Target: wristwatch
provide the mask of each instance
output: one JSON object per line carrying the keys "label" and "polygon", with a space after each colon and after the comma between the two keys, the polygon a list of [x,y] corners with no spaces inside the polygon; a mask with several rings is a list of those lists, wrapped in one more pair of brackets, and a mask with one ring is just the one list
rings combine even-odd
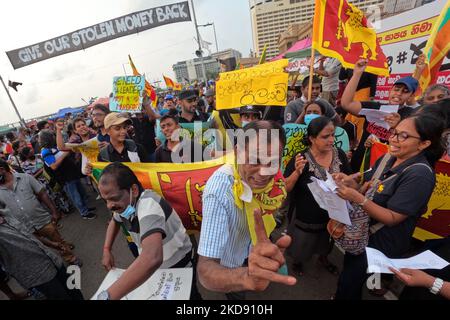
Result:
{"label": "wristwatch", "polygon": [[110,300],[110,296],[107,290],[103,290],[105,291],[100,292],[97,297],[97,300]]}
{"label": "wristwatch", "polygon": [[440,291],[442,289],[444,282],[442,279],[438,278],[436,278],[434,282],[432,287],[430,288],[430,292],[435,295],[437,295]]}

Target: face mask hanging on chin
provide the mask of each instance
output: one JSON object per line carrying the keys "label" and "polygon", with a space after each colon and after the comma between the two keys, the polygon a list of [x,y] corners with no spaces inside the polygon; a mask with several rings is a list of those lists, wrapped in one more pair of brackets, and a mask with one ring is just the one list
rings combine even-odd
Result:
{"label": "face mask hanging on chin", "polygon": [[131,205],[132,199],[132,191],[130,188],[130,202],[126,209],[121,213],[120,214],[121,217],[128,220],[134,215],[136,211],[134,207],[134,206]]}

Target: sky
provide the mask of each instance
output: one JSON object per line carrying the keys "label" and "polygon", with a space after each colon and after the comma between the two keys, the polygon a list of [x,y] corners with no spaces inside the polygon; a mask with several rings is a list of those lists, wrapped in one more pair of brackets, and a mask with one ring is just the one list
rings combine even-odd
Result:
{"label": "sky", "polygon": [[[23,1],[5,1],[0,12],[0,73],[7,85],[8,80],[24,83],[16,92],[10,88],[11,95],[23,118],[28,119],[57,112],[60,108],[81,106],[92,97],[108,96],[112,89],[112,80],[114,76],[131,75],[131,69],[128,63],[128,54],[130,54],[139,72],[144,73],[150,82],[162,80],[162,74],[175,78],[172,67],[177,62],[194,58],[198,46],[195,41],[196,34],[193,22],[182,22],[155,28],[136,34],[112,40],[87,49],[66,54],[14,70],[5,52],[40,42],[102,22],[134,12],[183,1],[184,0],[68,0],[64,1],[52,0],[27,0]],[[252,33],[249,4],[248,0],[194,0],[198,24],[215,23],[219,50],[232,48],[240,51],[244,56],[248,56],[252,47]],[[0,86],[0,125],[19,121],[4,89]],[[214,44],[211,48],[212,53],[216,52],[213,27],[200,28],[201,38]]]}

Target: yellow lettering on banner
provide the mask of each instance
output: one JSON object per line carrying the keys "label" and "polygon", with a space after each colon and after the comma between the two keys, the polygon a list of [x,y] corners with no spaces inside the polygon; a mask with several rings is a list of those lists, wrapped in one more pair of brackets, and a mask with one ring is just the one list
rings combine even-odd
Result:
{"label": "yellow lettering on banner", "polygon": [[286,106],[287,102],[287,96],[288,74],[284,71],[288,64],[288,59],[283,59],[275,62],[272,62],[246,69],[229,72],[220,74],[220,79],[216,85],[217,110],[230,109],[247,105]]}
{"label": "yellow lettering on banner", "polygon": [[394,29],[378,34],[377,35],[378,42],[381,46],[385,45],[418,38],[430,35],[433,26],[437,19],[437,17],[433,17],[428,19]]}

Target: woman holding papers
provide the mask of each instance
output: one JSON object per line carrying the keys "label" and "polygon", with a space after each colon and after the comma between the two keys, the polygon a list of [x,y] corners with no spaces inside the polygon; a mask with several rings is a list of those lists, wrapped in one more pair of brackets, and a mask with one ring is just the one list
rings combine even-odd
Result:
{"label": "woman holding papers", "polygon": [[285,170],[287,189],[291,194],[291,203],[288,234],[294,239],[288,253],[294,258],[294,267],[298,273],[302,274],[302,265],[310,259],[313,254],[320,254],[319,261],[330,273],[337,274],[337,268],[328,261],[327,257],[333,246],[326,228],[329,218],[327,212],[319,206],[307,185],[312,182],[311,177],[326,181],[328,173],[332,174],[342,172],[346,174],[350,174],[350,169],[345,152],[334,147],[335,127],[332,121],[328,118],[320,116],[309,123],[305,142],[309,147],[307,151],[294,157]]}
{"label": "woman holding papers", "polygon": [[[379,159],[371,172],[364,177],[364,181],[370,181],[359,190],[359,184],[351,178],[342,174],[333,175],[338,187],[338,195],[344,199],[360,205],[369,216],[374,224],[370,234],[368,246],[382,252],[390,258],[400,258],[407,253],[417,220],[425,211],[435,185],[435,175],[433,169],[434,164],[444,153],[441,141],[444,124],[442,120],[430,114],[420,114],[408,118],[400,122],[396,129],[391,131],[389,139],[389,152],[390,158]],[[344,260],[344,269],[340,276],[336,295],[336,299],[361,299],[362,288],[367,278],[366,270],[367,264],[366,253],[358,255],[352,255],[346,252]],[[373,173],[376,172],[381,163],[386,163],[378,181],[371,181]],[[369,187],[376,191],[372,200],[366,198],[364,191]]]}

